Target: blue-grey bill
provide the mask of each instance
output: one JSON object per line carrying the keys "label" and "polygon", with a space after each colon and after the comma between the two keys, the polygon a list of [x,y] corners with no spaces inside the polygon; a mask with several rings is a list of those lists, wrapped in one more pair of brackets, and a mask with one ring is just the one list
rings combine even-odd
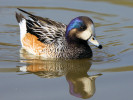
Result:
{"label": "blue-grey bill", "polygon": [[100,49],[102,49],[102,45],[98,42],[94,36],[91,36],[89,40],[88,41],[88,45],[90,41],[90,43],[91,43]]}

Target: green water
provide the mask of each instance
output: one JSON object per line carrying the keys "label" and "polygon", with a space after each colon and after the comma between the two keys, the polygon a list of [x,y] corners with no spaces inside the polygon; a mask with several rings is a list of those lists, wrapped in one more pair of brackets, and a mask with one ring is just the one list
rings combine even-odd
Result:
{"label": "green water", "polygon": [[[0,0],[0,99],[3,100],[67,100],[87,99],[92,100],[133,100],[133,86],[132,88],[133,78],[133,39],[133,1],[129,0],[65,0],[4,0]],[[78,16],[89,16],[94,21],[96,28],[96,33],[98,41],[103,45],[103,49],[100,50],[95,47],[91,45],[94,55],[93,59],[67,60],[47,60],[49,59],[42,60],[38,58],[28,54],[24,53],[26,51],[20,50],[21,46],[19,38],[20,37],[18,24],[15,18],[15,12],[19,11],[15,8],[21,8],[39,16],[51,18],[52,19],[63,23],[68,24],[70,20]]]}

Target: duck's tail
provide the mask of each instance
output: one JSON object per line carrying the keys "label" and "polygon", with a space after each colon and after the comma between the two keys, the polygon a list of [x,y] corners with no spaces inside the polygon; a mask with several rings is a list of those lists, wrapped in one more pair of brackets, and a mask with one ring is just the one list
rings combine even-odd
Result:
{"label": "duck's tail", "polygon": [[20,37],[21,43],[23,46],[22,41],[22,40],[27,32],[26,21],[25,17],[20,13],[21,14],[16,13],[16,18],[19,24],[20,30]]}

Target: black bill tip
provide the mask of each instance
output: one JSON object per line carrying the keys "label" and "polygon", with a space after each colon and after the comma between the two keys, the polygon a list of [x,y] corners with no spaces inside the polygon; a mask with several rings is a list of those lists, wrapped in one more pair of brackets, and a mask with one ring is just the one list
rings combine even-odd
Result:
{"label": "black bill tip", "polygon": [[101,49],[103,48],[102,45],[99,45],[98,48]]}

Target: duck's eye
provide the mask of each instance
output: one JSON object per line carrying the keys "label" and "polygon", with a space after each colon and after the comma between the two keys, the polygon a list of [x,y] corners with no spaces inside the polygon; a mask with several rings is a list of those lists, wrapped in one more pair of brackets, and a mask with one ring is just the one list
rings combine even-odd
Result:
{"label": "duck's eye", "polygon": [[78,29],[81,31],[84,31],[87,27],[86,26],[82,26]]}

